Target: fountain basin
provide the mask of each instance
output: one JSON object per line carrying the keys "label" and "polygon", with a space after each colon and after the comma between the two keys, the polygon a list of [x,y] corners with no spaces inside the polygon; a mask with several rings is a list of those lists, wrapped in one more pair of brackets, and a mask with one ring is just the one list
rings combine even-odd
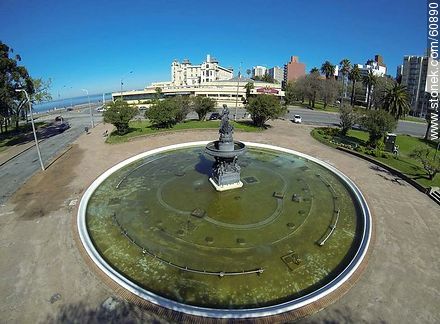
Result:
{"label": "fountain basin", "polygon": [[216,141],[210,142],[206,145],[205,152],[211,156],[215,157],[230,158],[234,158],[232,157],[243,155],[246,151],[246,146],[243,142],[234,141],[233,150],[229,151],[222,151],[219,146],[220,141]]}
{"label": "fountain basin", "polygon": [[[116,282],[133,293],[153,303],[189,314],[223,318],[242,318],[272,315],[297,309],[324,297],[339,287],[352,275],[364,258],[371,235],[371,221],[368,207],[360,191],[347,177],[331,166],[312,157],[288,149],[253,143],[245,143],[249,148],[242,162],[242,175],[245,185],[239,192],[219,193],[203,181],[208,177],[205,172],[213,161],[199,160],[207,141],[170,146],[150,151],[122,162],[101,175],[86,191],[81,201],[78,214],[78,227],[81,240],[87,252],[101,270]],[[162,166],[158,174],[147,176],[150,165]],[[221,210],[226,200],[232,206],[226,210]],[[326,260],[328,255],[334,256],[337,260]],[[164,211],[162,215],[156,215],[157,210]],[[300,273],[304,278],[296,282]],[[203,291],[192,291],[196,286]],[[186,190],[174,190],[182,186]],[[322,253],[323,261],[317,258]]]}

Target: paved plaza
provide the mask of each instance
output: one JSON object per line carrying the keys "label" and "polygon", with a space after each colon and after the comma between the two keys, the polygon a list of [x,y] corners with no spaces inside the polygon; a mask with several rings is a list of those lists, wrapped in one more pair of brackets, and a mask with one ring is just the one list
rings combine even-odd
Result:
{"label": "paved plaza", "polygon": [[[39,171],[22,186],[0,209],[0,287],[1,295],[0,311],[2,315],[0,322],[29,323],[56,321],[62,316],[80,321],[86,319],[110,297],[120,297],[120,291],[115,291],[102,280],[86,261],[78,246],[74,229],[78,204],[85,189],[101,174],[115,164],[139,153],[155,148],[173,144],[219,138],[217,131],[190,131],[169,133],[140,138],[124,144],[108,145],[102,135],[111,125],[100,124],[88,135],[84,134],[44,172]],[[403,181],[396,181],[394,176],[366,161],[323,145],[310,136],[311,126],[295,125],[286,120],[270,121],[271,127],[263,132],[253,133],[236,132],[234,136],[236,140],[269,144],[296,150],[320,159],[334,166],[351,178],[364,194],[372,214],[375,233],[367,265],[358,282],[341,298],[323,310],[302,320],[305,323],[351,322],[358,323],[431,323],[440,322],[440,242],[438,237],[440,232],[439,207],[431,199]],[[138,314],[143,320],[172,321],[161,314]]]}

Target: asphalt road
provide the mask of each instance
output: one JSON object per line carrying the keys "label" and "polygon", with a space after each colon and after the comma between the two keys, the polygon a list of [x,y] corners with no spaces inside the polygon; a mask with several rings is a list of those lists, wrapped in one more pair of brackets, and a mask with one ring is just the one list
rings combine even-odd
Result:
{"label": "asphalt road", "polygon": [[[42,159],[45,166],[58,154],[81,135],[85,130],[85,126],[90,127],[91,123],[88,109],[82,109],[75,111],[60,113],[69,123],[71,127],[62,133],[58,133],[42,132],[37,135],[41,139],[40,148]],[[41,169],[36,149],[34,145],[32,148],[22,153],[9,161],[0,167],[0,204],[2,204],[24,183],[36,172]],[[95,124],[102,122],[102,115],[95,112],[94,120]],[[40,117],[36,120],[52,120],[58,114],[54,114],[44,117]]]}
{"label": "asphalt road", "polygon": [[[310,109],[291,106],[288,107],[289,113],[284,117],[288,119],[293,119],[293,115],[300,115],[302,118],[302,124],[313,125],[338,126],[340,121],[338,113],[329,112],[325,112],[318,110],[312,110]],[[399,121],[397,128],[395,132],[399,134],[408,134],[413,136],[422,137],[425,135],[427,125],[425,124],[407,121]],[[246,111],[247,110],[239,108],[237,111],[237,115],[239,119],[243,117]],[[235,112],[235,108],[230,108],[230,118],[233,119]],[[197,118],[197,116],[194,112],[188,115],[189,118]],[[221,113],[221,108],[217,110]]]}

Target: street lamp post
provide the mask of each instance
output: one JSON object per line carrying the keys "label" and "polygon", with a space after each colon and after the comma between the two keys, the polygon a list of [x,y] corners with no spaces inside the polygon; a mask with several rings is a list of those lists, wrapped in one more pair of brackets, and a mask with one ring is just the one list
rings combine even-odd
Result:
{"label": "street lamp post", "polygon": [[240,82],[241,74],[241,68],[242,62],[240,62],[239,70],[238,75],[237,89],[236,96],[235,113],[234,118],[235,122],[237,120],[238,108],[238,95]]}
{"label": "street lamp post", "polygon": [[133,71],[131,71],[127,73],[122,77],[121,78],[120,82],[121,92],[121,102],[123,99],[123,81],[125,77],[129,74],[133,73]]}
{"label": "street lamp post", "polygon": [[17,89],[14,91],[19,92],[24,92],[27,100],[28,102],[30,114],[31,121],[33,132],[35,143],[39,159],[40,164],[41,166],[41,168],[44,172],[45,168],[42,159],[41,155],[38,141],[35,126],[33,116],[32,108],[32,104],[28,94],[26,90],[24,89]]}
{"label": "street lamp post", "polygon": [[94,122],[92,109],[89,96],[89,93],[87,89],[82,89],[82,91],[86,92],[88,99],[89,108],[91,121],[91,127],[94,128]]}

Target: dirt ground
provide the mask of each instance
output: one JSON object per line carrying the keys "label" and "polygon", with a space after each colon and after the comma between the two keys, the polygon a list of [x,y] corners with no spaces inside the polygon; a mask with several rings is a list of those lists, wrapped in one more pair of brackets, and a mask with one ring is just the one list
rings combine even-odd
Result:
{"label": "dirt ground", "polygon": [[[144,312],[130,305],[121,305],[116,313],[109,313],[101,304],[109,297],[118,295],[89,265],[78,246],[74,229],[77,206],[85,189],[101,174],[115,164],[139,153],[155,148],[178,143],[218,138],[218,131],[190,131],[145,137],[125,144],[111,145],[105,144],[102,134],[110,125],[99,125],[88,135],[81,136],[70,149],[45,171],[38,172],[24,185],[0,209],[0,289],[2,298],[0,322],[12,323],[61,322],[67,321],[86,322],[112,321],[117,316],[133,322],[165,322],[173,320],[163,315]],[[316,157],[333,165],[351,178],[362,191],[368,203],[375,221],[375,243],[366,269],[355,286],[337,301],[325,309],[301,321],[306,323],[351,322],[376,322],[401,323],[440,322],[440,277],[439,206],[410,185],[393,181],[395,177],[365,161],[325,146],[310,137],[311,126],[294,125],[288,121],[276,121],[271,123],[273,127],[261,133],[235,133],[235,139],[270,144],[296,150]]]}

